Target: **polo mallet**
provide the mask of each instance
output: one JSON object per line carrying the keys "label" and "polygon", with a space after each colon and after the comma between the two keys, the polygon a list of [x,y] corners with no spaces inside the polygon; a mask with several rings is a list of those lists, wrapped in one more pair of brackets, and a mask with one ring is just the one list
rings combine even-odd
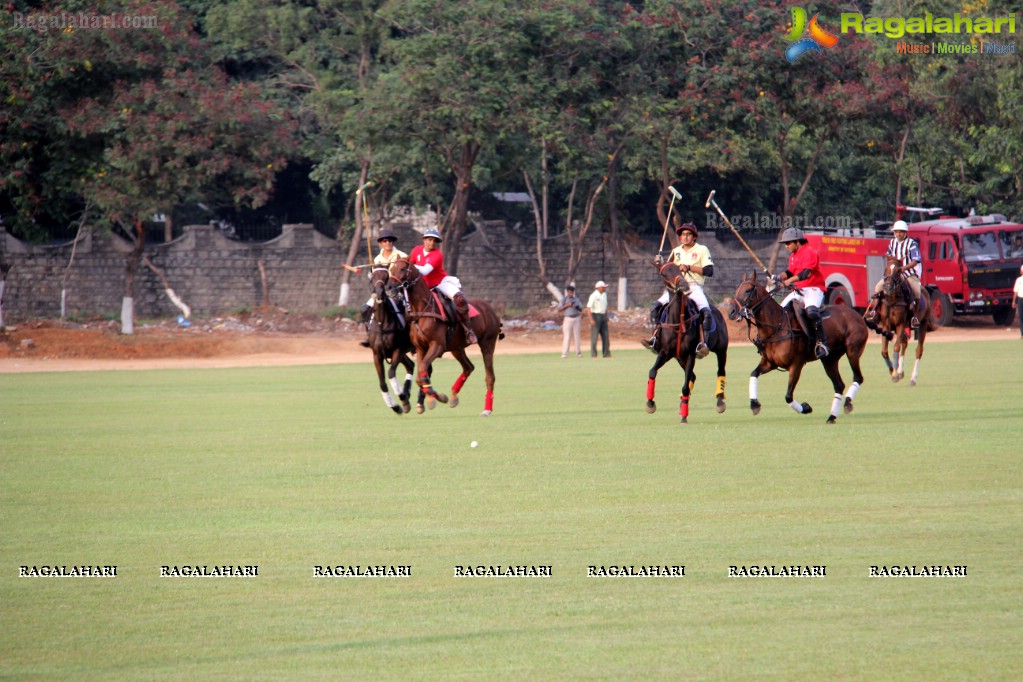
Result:
{"label": "polo mallet", "polygon": [[667,216],[658,253],[663,251],[664,244],[666,237],[668,226],[669,226],[672,214],[673,206],[675,199],[682,199],[682,197],[674,187],[669,185],[668,189],[672,195],[672,198],[669,206],[669,210]]}
{"label": "polo mallet", "polygon": [[357,201],[361,199],[363,214],[363,221],[367,244],[367,251],[369,259],[373,260],[370,231],[369,217],[367,204],[364,192],[365,189],[373,184],[373,181],[368,181],[357,189],[356,193]]}
{"label": "polo mallet", "polygon": [[770,272],[755,253],[745,241],[720,208],[714,198],[717,190],[712,190],[709,195],[705,204],[706,209],[713,205],[713,206],[724,221],[732,231],[759,266],[763,269],[764,273],[770,276]]}

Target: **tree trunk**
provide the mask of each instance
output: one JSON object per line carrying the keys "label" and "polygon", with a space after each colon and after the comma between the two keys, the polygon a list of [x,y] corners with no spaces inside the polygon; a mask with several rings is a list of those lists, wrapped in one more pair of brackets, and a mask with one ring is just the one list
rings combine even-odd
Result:
{"label": "tree trunk", "polygon": [[[355,231],[347,254],[345,263],[350,267],[354,266],[363,232],[369,229],[369,225],[364,225],[364,206],[365,199],[364,194],[368,176],[370,164],[369,160],[363,160],[360,176],[360,191],[357,192],[355,202]],[[343,267],[338,306],[347,307],[350,301],[350,282],[352,271]],[[370,251],[367,262],[372,262],[373,256]]]}
{"label": "tree trunk", "polygon": [[126,260],[121,316],[121,334],[134,334],[134,305],[133,292],[136,273],[143,253],[145,242],[145,226],[141,220],[136,219],[135,226],[135,242],[134,247]]}
{"label": "tree trunk", "polygon": [[5,328],[3,312],[3,299],[6,282],[6,278],[11,266],[0,261],[0,331]]}
{"label": "tree trunk", "polygon": [[608,210],[612,245],[614,250],[619,284],[618,291],[617,310],[623,310],[626,306],[625,298],[628,269],[628,260],[626,254],[626,250],[623,245],[617,205],[618,194],[617,171],[617,152],[608,167]]}
{"label": "tree trunk", "polygon": [[444,242],[444,268],[450,275],[457,276],[458,261],[460,254],[460,242],[467,226],[468,203],[472,182],[472,172],[476,158],[480,150],[480,145],[474,142],[465,142],[462,147],[459,162],[451,164],[455,176],[456,186],[451,208],[448,215],[449,219],[443,236]]}
{"label": "tree trunk", "polygon": [[176,293],[171,287],[164,271],[160,268],[156,266],[148,256],[143,256],[143,264],[156,274],[160,280],[166,294],[171,301],[181,312],[184,319],[190,318],[191,312],[190,308]]}

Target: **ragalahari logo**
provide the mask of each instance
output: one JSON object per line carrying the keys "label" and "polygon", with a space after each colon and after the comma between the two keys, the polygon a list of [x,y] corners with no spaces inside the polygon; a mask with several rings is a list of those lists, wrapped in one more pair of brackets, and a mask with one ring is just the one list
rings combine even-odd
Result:
{"label": "ragalahari logo", "polygon": [[789,63],[795,62],[801,55],[812,51],[822,55],[822,48],[827,49],[833,47],[839,40],[838,36],[822,28],[818,22],[818,14],[814,15],[812,19],[807,24],[807,13],[802,7],[791,7],[792,17],[792,24],[791,29],[785,39],[794,43],[785,50],[785,55]]}

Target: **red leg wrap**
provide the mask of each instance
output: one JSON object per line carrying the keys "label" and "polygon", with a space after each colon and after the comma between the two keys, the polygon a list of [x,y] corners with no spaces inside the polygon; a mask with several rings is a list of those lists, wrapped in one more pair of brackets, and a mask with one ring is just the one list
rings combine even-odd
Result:
{"label": "red leg wrap", "polygon": [[488,412],[493,410],[493,391],[487,390],[485,398],[485,408]]}
{"label": "red leg wrap", "polygon": [[689,397],[681,397],[679,413],[681,417],[689,417]]}
{"label": "red leg wrap", "polygon": [[452,393],[457,395],[463,386],[467,378],[467,376],[463,372],[456,380],[452,387]]}
{"label": "red leg wrap", "polygon": [[655,386],[656,380],[652,378],[648,378],[648,381],[646,395],[647,400],[653,400],[655,396]]}

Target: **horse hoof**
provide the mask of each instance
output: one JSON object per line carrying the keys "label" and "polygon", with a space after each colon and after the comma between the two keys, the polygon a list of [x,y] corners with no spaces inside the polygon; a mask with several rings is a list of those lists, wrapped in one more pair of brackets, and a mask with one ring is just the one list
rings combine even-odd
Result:
{"label": "horse hoof", "polygon": [[900,379],[900,378],[897,374],[893,374],[891,377],[891,381],[894,383],[898,383]]}
{"label": "horse hoof", "polygon": [[437,393],[435,397],[436,401],[446,404],[449,402],[449,397],[444,394]]}
{"label": "horse hoof", "polygon": [[811,414],[813,410],[812,409],[812,408],[809,404],[805,402],[801,404],[802,412],[802,414]]}
{"label": "horse hoof", "polygon": [[915,379],[911,379],[910,381],[910,385],[912,386],[916,386],[917,385],[917,381]]}
{"label": "horse hoof", "polygon": [[406,401],[402,403],[402,410],[404,414],[408,414],[411,410],[411,404]]}
{"label": "horse hoof", "polygon": [[751,410],[754,416],[759,415],[761,408],[761,404],[756,400],[751,400],[750,403]]}
{"label": "horse hoof", "polygon": [[833,415],[830,415],[826,422],[826,424],[832,425],[836,423],[837,421],[837,417]]}
{"label": "horse hoof", "polygon": [[854,408],[853,402],[847,397],[844,404],[844,413],[848,414],[853,412]]}
{"label": "horse hoof", "polygon": [[646,412],[649,414],[654,414],[656,411],[656,405],[654,401],[648,400],[646,404]]}
{"label": "horse hoof", "polygon": [[457,395],[452,395],[449,402],[449,407],[453,408],[457,407],[459,403],[459,399]]}
{"label": "horse hoof", "polygon": [[396,414],[400,416],[404,413],[403,412],[402,407],[396,405],[392,407],[391,406],[392,411]]}
{"label": "horse hoof", "polygon": [[726,405],[724,399],[717,399],[716,409],[719,414],[726,412]]}
{"label": "horse hoof", "polygon": [[421,402],[416,405],[416,413],[419,414],[423,414],[425,410],[424,406]]}
{"label": "horse hoof", "polygon": [[482,417],[487,417],[491,416],[492,412],[491,410],[485,410],[479,415]]}
{"label": "horse hoof", "polygon": [[688,424],[687,417],[681,417],[680,419],[680,423],[683,424]]}
{"label": "horse hoof", "polygon": [[436,399],[433,395],[429,395],[426,399],[426,407],[432,411],[436,406]]}

